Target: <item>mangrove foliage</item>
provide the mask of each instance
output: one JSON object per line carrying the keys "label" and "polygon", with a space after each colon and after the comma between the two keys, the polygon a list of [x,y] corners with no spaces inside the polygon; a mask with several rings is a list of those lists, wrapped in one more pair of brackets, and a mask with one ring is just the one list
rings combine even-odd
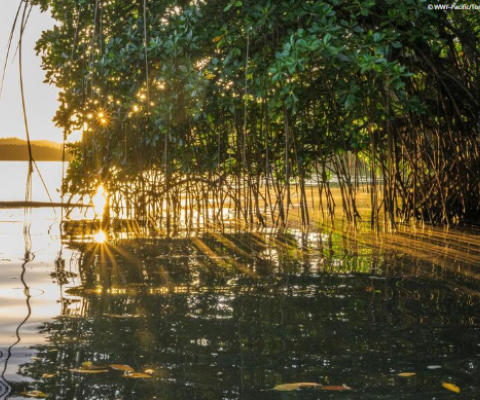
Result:
{"label": "mangrove foliage", "polygon": [[[23,7],[38,6],[51,13],[57,24],[39,39],[37,49],[42,56],[47,81],[61,88],[56,123],[64,129],[66,137],[81,130],[82,139],[69,147],[74,157],[69,167],[63,191],[72,196],[89,196],[102,184],[109,192],[111,210],[168,225],[181,217],[187,224],[201,217],[211,222],[224,222],[226,217],[251,223],[287,223],[292,207],[297,208],[303,224],[309,223],[312,206],[320,207],[325,215],[332,215],[340,206],[348,219],[360,218],[357,198],[359,191],[368,191],[370,210],[368,217],[373,222],[384,218],[392,223],[418,219],[439,222],[478,221],[480,213],[480,66],[479,61],[480,13],[471,10],[455,11],[430,10],[424,0],[276,0],[32,0]],[[335,198],[333,184],[341,195]]]}

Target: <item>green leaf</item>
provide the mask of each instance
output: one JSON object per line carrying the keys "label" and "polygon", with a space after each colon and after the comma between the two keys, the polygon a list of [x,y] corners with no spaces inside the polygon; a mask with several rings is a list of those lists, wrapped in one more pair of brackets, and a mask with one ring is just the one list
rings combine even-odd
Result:
{"label": "green leaf", "polygon": [[385,35],[381,33],[377,32],[373,35],[373,38],[374,42],[378,42],[383,39],[383,38]]}
{"label": "green leaf", "polygon": [[348,108],[355,102],[355,95],[351,94],[349,94],[346,99],[345,103],[345,107]]}

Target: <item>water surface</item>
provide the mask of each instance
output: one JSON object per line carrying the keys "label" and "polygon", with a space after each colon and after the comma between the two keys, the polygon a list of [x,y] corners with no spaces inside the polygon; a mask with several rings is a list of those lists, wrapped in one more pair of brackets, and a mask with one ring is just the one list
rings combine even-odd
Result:
{"label": "water surface", "polygon": [[[271,230],[250,231],[230,229],[223,237],[214,231],[202,231],[192,237],[145,239],[112,230],[108,243],[96,244],[91,223],[68,222],[61,225],[59,210],[37,209],[31,211],[0,209],[0,399],[21,399],[36,389],[52,399],[206,399],[476,399],[480,392],[480,299],[479,294],[480,236],[476,230],[410,230],[380,237],[347,229],[319,229],[303,234],[297,230],[282,232]],[[1,192],[0,201],[24,199],[26,163],[0,163],[0,183],[9,189]],[[61,174],[58,163],[41,163],[51,192],[58,197]],[[313,382],[323,387],[305,387],[292,391],[271,390],[280,384]],[[147,376],[136,378],[124,371],[111,369],[112,364],[127,366]],[[33,199],[47,201],[36,182]],[[459,395],[441,384],[452,384],[461,389]],[[340,390],[344,384],[353,390]]]}

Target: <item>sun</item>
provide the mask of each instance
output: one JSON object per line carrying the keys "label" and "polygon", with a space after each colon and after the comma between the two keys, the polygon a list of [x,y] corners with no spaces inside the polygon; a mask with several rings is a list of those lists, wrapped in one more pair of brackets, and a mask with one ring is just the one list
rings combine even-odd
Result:
{"label": "sun", "polygon": [[106,233],[102,230],[99,231],[93,235],[93,238],[96,244],[102,244],[106,243],[107,239],[107,237]]}

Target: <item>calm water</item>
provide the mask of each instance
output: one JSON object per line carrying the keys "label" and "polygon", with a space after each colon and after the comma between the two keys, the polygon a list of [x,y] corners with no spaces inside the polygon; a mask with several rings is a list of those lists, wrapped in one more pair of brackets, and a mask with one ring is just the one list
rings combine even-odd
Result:
{"label": "calm water", "polygon": [[[60,230],[59,210],[41,209],[25,215],[23,210],[0,210],[0,399],[19,399],[42,392],[52,399],[151,399],[180,400],[261,399],[480,399],[480,237],[478,231],[417,231],[377,237],[368,233],[355,233],[350,230],[318,230],[302,236],[297,230],[285,233],[232,231],[223,236],[210,231],[189,239],[142,240],[114,231],[108,244],[94,244],[89,224],[67,223]],[[1,200],[23,200],[26,174],[25,163],[0,163]],[[60,164],[42,163],[42,171],[54,197],[60,182]],[[307,386],[293,391],[271,390],[296,388],[277,385],[302,382],[320,383],[324,388]],[[38,182],[34,183],[34,200],[47,200]],[[140,376],[110,368],[110,364],[119,364],[121,369],[133,368]],[[344,384],[353,390],[340,390]]]}

